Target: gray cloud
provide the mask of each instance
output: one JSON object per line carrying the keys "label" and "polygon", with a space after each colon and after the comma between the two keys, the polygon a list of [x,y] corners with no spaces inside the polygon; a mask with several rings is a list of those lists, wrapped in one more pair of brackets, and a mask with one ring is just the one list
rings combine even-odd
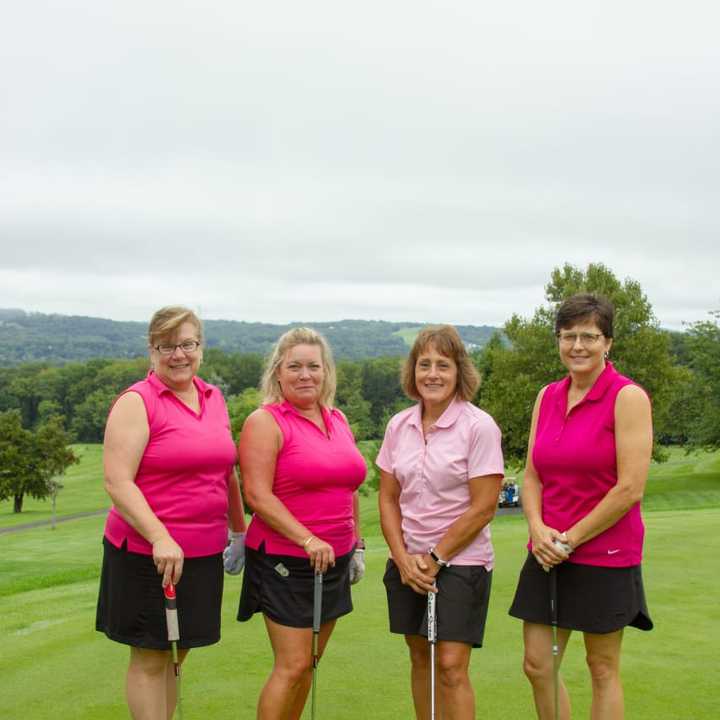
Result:
{"label": "gray cloud", "polygon": [[361,8],[323,1],[298,4],[113,2],[96,5],[29,0],[14,7],[0,30],[0,150],[5,170],[0,180],[0,306],[143,319],[158,305],[175,300],[195,304],[206,316],[273,321],[357,317],[501,324],[513,311],[528,316],[543,300],[543,288],[554,266],[604,261],[617,275],[639,280],[663,324],[678,327],[720,305],[715,276],[718,265],[718,137],[720,51],[714,35],[719,13],[711,2],[688,2],[682,9],[645,2],[587,7],[568,2],[485,7],[474,3],[364,3]]}

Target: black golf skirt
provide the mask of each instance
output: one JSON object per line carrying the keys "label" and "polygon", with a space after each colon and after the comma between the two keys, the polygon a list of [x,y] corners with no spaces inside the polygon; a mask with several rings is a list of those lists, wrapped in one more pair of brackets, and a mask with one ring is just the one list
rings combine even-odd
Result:
{"label": "black golf skirt", "polygon": [[[629,625],[648,632],[654,627],[647,608],[640,565],[630,567],[614,568],[563,562],[553,570],[557,575],[557,596],[558,626],[567,629],[600,634],[614,632]],[[509,611],[510,615],[528,622],[550,625],[550,573],[545,572],[532,554],[529,553],[521,571],[514,599]]]}
{"label": "black golf skirt", "polygon": [[[246,559],[237,619],[242,622],[249,620],[255,612],[261,612],[279,625],[300,628],[312,628],[313,611],[314,571],[307,557],[267,554],[262,543],[258,551],[246,546]],[[350,587],[349,569],[353,551],[336,559],[335,566],[328,569],[323,578],[321,623],[325,623],[351,612],[353,608]]]}
{"label": "black golf skirt", "polygon": [[[124,548],[117,548],[104,537],[104,553],[96,616],[96,629],[114,641],[140,648],[162,650],[171,649],[168,640],[161,576],[157,572],[152,556],[129,552]],[[178,647],[186,649],[214,644],[220,640],[220,622],[223,582],[222,554],[185,559],[181,578],[176,587],[179,630]]]}
{"label": "black golf skirt", "polygon": [[[475,648],[482,646],[488,609],[493,573],[482,566],[452,566],[440,569],[436,579],[438,590],[436,601],[437,639],[441,641],[465,642]],[[390,631],[398,634],[427,636],[427,595],[420,594],[402,583],[400,572],[393,560],[388,559],[383,580],[387,595]]]}

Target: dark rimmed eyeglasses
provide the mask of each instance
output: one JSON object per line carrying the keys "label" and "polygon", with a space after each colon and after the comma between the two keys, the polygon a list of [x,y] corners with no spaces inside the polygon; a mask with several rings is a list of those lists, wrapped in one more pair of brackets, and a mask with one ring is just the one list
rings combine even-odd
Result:
{"label": "dark rimmed eyeglasses", "polygon": [[567,346],[574,346],[579,339],[581,345],[586,348],[594,346],[604,334],[602,333],[588,333],[590,332],[575,333],[571,332],[565,333],[559,332],[556,336],[560,344]]}
{"label": "dark rimmed eyeglasses", "polygon": [[196,352],[200,346],[201,342],[194,340],[187,340],[177,344],[161,344],[154,346],[154,349],[162,355],[168,356],[173,354],[177,348],[180,348],[184,353],[189,354]]}

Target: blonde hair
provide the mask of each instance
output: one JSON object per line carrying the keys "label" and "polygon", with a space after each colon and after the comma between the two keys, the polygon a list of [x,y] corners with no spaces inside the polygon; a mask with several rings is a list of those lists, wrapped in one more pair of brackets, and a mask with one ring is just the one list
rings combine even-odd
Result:
{"label": "blonde hair", "polygon": [[403,365],[401,373],[401,381],[402,389],[408,397],[414,400],[420,400],[416,385],[415,368],[418,358],[431,344],[437,352],[453,360],[457,367],[457,394],[462,400],[470,401],[475,397],[480,385],[480,376],[468,354],[464,344],[456,329],[452,325],[428,326],[418,333],[411,350]]}
{"label": "blonde hair", "polygon": [[284,400],[281,388],[277,378],[277,371],[288,351],[298,345],[315,345],[320,347],[324,376],[319,399],[320,404],[330,408],[333,404],[336,390],[336,372],[331,350],[326,340],[319,332],[307,327],[300,327],[289,330],[278,339],[266,361],[265,367],[260,385],[263,403],[267,404],[280,402]]}
{"label": "blonde hair", "polygon": [[198,335],[198,339],[202,344],[203,338],[203,331],[202,322],[195,312],[183,306],[166,306],[156,311],[150,321],[148,329],[148,344],[152,348],[175,333],[181,325],[188,321],[196,327]]}

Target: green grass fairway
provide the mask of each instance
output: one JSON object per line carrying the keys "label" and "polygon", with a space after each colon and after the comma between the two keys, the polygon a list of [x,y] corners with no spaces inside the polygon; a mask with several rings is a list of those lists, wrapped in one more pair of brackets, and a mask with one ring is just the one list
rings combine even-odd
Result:
{"label": "green grass fairway", "polygon": [[[60,479],[63,486],[57,495],[56,510],[58,518],[77,513],[94,511],[110,507],[110,502],[103,486],[102,463],[102,444],[78,444],[71,447],[80,460],[78,464],[72,465]],[[51,500],[37,500],[25,495],[22,513],[14,514],[12,500],[0,502],[0,528],[46,520],[51,519]]]}
{"label": "green grass fairway", "polygon": [[[3,639],[0,655],[0,718],[103,720],[128,717],[122,696],[127,650],[93,631],[104,516],[95,516],[60,523],[55,530],[45,526],[0,534],[0,629]],[[657,628],[649,633],[627,630],[622,664],[628,720],[697,720],[717,718],[720,697],[714,677],[720,640],[717,572],[720,547],[720,453],[687,455],[673,449],[668,463],[652,466],[644,503],[647,534],[644,574],[650,610]],[[355,612],[340,620],[319,672],[319,713],[322,720],[395,720],[413,717],[408,685],[408,662],[402,638],[388,634],[382,574],[387,553],[380,534],[375,494],[362,498],[363,532],[368,543],[366,578],[354,589]],[[516,720],[534,717],[530,690],[521,670],[521,625],[506,614],[525,553],[526,525],[519,515],[503,515],[492,524],[497,560],[485,647],[473,652],[472,677],[478,699],[478,717]],[[192,651],[185,667],[184,692],[185,718],[254,718],[256,698],[270,668],[271,656],[261,617],[240,625],[234,619],[241,579],[227,577],[223,610],[223,640],[218,646]],[[68,471],[58,501],[58,517],[105,508],[110,504],[102,488],[101,446],[75,446],[83,461]],[[572,637],[563,668],[577,718],[588,717],[590,693],[581,637]],[[24,513],[13,516],[11,502],[0,503],[0,529],[50,518],[50,502],[27,499]]]}
{"label": "green grass fairway", "polygon": [[399,336],[404,342],[408,348],[411,348],[414,342],[416,337],[420,331],[424,326],[415,326],[411,327],[407,327],[396,331],[392,334]]}
{"label": "green grass fairway", "polygon": [[[92,517],[62,524],[55,530],[45,527],[0,536],[0,629],[2,633],[0,718],[101,720],[127,717],[122,695],[127,649],[109,641],[93,630],[103,517]],[[623,662],[628,719],[645,720],[717,718],[718,693],[713,691],[720,623],[717,596],[717,573],[719,509],[647,513],[647,549],[644,568],[649,604],[656,627],[651,633],[627,630]],[[386,554],[381,537],[368,537],[368,574],[354,591],[355,612],[340,620],[318,673],[320,717],[336,720],[393,719],[413,717],[408,688],[408,663],[402,639],[387,632],[384,592],[381,579]],[[260,617],[242,625],[233,621],[241,579],[228,577],[225,589],[223,639],[218,646],[192,651],[185,667],[184,690],[185,718],[252,718],[258,693],[271,664],[271,654]],[[524,555],[525,525],[519,516],[502,516],[494,522],[494,539],[498,556],[485,647],[473,652],[472,677],[478,700],[478,717],[516,719],[533,717],[530,691],[520,669],[521,648],[520,623],[505,614]],[[576,718],[588,717],[589,689],[581,637],[572,637],[562,672],[571,691]],[[366,515],[371,515],[375,497],[362,500]]]}

